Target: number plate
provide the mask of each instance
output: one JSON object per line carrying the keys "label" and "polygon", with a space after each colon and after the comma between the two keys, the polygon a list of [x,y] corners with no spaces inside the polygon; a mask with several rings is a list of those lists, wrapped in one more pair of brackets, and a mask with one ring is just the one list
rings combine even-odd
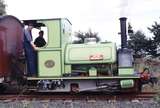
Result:
{"label": "number plate", "polygon": [[91,55],[89,56],[89,60],[93,61],[94,60],[103,60],[103,55],[101,54],[97,55]]}

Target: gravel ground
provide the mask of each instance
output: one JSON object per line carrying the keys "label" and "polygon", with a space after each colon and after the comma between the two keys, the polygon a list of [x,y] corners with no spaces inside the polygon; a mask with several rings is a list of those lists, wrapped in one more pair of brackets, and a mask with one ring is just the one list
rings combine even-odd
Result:
{"label": "gravel ground", "polygon": [[56,100],[44,100],[46,101],[41,100],[37,101],[39,100],[25,101],[27,100],[20,101],[16,101],[6,100],[4,101],[0,101],[0,108],[160,108],[160,104],[157,103],[153,101],[141,101],[141,102],[137,100],[129,101],[100,101],[90,100],[86,101],[78,100],[69,100],[65,101],[61,100],[54,101]]}

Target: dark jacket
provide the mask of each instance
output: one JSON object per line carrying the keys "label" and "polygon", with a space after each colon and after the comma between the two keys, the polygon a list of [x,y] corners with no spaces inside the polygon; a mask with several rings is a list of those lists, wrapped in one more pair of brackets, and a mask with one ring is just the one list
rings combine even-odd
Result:
{"label": "dark jacket", "polygon": [[36,38],[34,42],[34,44],[38,47],[42,47],[46,44],[46,40],[45,42],[44,38],[39,36],[39,37]]}

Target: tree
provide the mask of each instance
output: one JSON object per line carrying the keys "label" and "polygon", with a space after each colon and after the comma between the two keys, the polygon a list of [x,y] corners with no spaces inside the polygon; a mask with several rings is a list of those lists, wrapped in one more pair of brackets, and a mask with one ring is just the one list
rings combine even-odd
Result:
{"label": "tree", "polygon": [[84,32],[78,31],[80,32],[75,32],[75,37],[79,38],[77,39],[79,40],[75,40],[73,43],[75,44],[84,43],[86,38],[95,38],[97,43],[98,42],[100,41],[100,37],[98,37],[98,33],[90,31],[92,30],[90,28],[88,32]]}
{"label": "tree", "polygon": [[3,15],[7,14],[6,13],[6,3],[5,5],[4,0],[0,0],[0,16]]}
{"label": "tree", "polygon": [[157,48],[158,50],[160,47],[160,24],[158,22],[154,22],[154,24],[150,27],[148,27],[148,30],[154,35],[153,38],[152,43],[151,41],[152,47],[156,47],[156,51],[153,52],[156,52],[156,54],[153,55],[155,56],[159,56],[160,54],[157,53]]}
{"label": "tree", "polygon": [[157,46],[160,46],[160,23],[159,25],[156,21],[153,26],[152,24],[152,27],[148,27],[149,31],[155,36],[153,38],[155,43],[156,43]]}
{"label": "tree", "polygon": [[134,56],[136,57],[140,57],[145,54],[146,54],[146,51],[147,47],[146,47],[148,40],[142,31],[138,31],[129,35],[130,39],[128,41],[128,47],[134,51]]}
{"label": "tree", "polygon": [[141,57],[147,55],[151,55],[155,57],[156,55],[157,57],[157,45],[154,41],[154,39],[150,38],[146,38],[146,37],[142,31],[138,31],[134,33],[129,35],[130,37],[130,39],[128,41],[128,47],[132,49],[134,52],[134,56],[137,57]]}
{"label": "tree", "polygon": [[151,55],[155,57],[156,55],[157,57],[157,46],[153,39],[149,38],[147,42],[145,48],[146,53],[147,51],[147,55]]}

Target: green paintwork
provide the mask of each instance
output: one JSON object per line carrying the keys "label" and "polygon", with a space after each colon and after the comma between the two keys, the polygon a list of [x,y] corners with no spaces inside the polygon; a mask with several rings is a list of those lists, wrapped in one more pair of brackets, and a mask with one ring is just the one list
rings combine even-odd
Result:
{"label": "green paintwork", "polygon": [[97,76],[97,69],[93,67],[89,69],[89,76]]}
{"label": "green paintwork", "polygon": [[65,65],[65,73],[71,73],[71,65]]}
{"label": "green paintwork", "polygon": [[61,48],[39,48],[38,52],[45,51],[57,51],[57,50],[61,51]]}
{"label": "green paintwork", "polygon": [[[38,67],[39,65],[38,69],[39,77],[58,77],[62,76],[62,74],[69,71],[71,72],[71,66],[69,65],[65,66],[64,61],[64,50],[67,43],[71,43],[71,23],[66,19],[42,19],[44,20],[40,20],[36,21],[39,23],[43,23],[47,27],[48,33],[48,42],[45,48],[41,48],[38,52]],[[48,68],[44,66],[44,62],[47,60],[51,60],[55,61],[55,66],[52,68]]]}
{"label": "green paintwork", "polygon": [[61,44],[65,46],[67,44],[72,42],[71,35],[72,32],[71,27],[71,23],[66,19],[61,19]]}
{"label": "green paintwork", "polygon": [[134,80],[133,79],[130,79],[126,80],[121,80],[120,82],[121,88],[129,88],[134,87]]}
{"label": "green paintwork", "polygon": [[[113,43],[106,43],[100,44],[102,43],[98,43],[96,44],[71,44],[67,45],[66,49],[65,62],[67,64],[86,64],[90,63],[88,64],[95,63],[114,63],[116,60],[116,45]],[[95,56],[98,55],[103,55],[103,59],[94,60],[90,60],[90,56]]]}
{"label": "green paintwork", "polygon": [[133,67],[127,67],[125,68],[124,66],[123,68],[119,68],[118,70],[118,74],[121,75],[133,75],[134,74],[134,70]]}
{"label": "green paintwork", "polygon": [[62,47],[61,45],[62,49],[62,57],[61,55],[62,61],[62,74],[66,73],[70,73],[71,71],[71,65],[65,65],[64,60],[65,62],[64,54],[65,56],[65,50],[66,44],[71,43],[72,39],[71,38],[71,31],[72,33],[71,28],[71,24],[68,20],[64,19],[62,19],[61,22],[61,41]]}
{"label": "green paintwork", "polygon": [[51,48],[56,47],[61,47],[60,40],[60,20],[56,19],[58,20],[43,20],[38,22],[45,24],[46,28],[47,26],[48,32],[48,42],[46,48],[53,47]]}
{"label": "green paintwork", "polygon": [[[60,57],[61,53],[60,51],[39,51],[38,54],[38,62],[39,60],[38,64],[39,68],[38,66],[39,71],[38,69],[39,73],[39,77],[55,77],[59,76],[57,77],[61,76],[61,55]],[[47,61],[50,60],[54,61],[54,66],[50,67],[46,67],[45,62],[46,64],[46,60]]]}

